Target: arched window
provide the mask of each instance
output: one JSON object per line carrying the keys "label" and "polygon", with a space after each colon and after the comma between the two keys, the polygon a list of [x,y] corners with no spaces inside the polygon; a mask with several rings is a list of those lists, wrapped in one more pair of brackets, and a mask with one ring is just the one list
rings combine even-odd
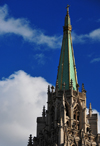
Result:
{"label": "arched window", "polygon": [[75,146],[75,144],[73,144],[70,146]]}
{"label": "arched window", "polygon": [[65,105],[66,109],[66,116],[69,116],[68,112],[68,108],[67,105]]}
{"label": "arched window", "polygon": [[59,124],[60,120],[60,113],[59,115],[60,111],[60,104],[58,102],[57,111],[57,121]]}
{"label": "arched window", "polygon": [[51,111],[51,122],[54,122],[54,106],[52,106]]}
{"label": "arched window", "polygon": [[74,112],[74,119],[76,119],[76,114]]}
{"label": "arched window", "polygon": [[89,128],[87,126],[87,133],[89,133]]}
{"label": "arched window", "polygon": [[79,116],[78,114],[77,119],[79,122]]}
{"label": "arched window", "polygon": [[79,105],[78,105],[76,106],[75,106],[73,114],[74,124],[75,122],[75,128],[79,130],[79,124],[80,116],[80,112]]}
{"label": "arched window", "polygon": [[67,126],[69,126],[69,122],[67,120]]}
{"label": "arched window", "polygon": [[79,106],[77,105],[74,109],[74,119],[79,121],[79,114],[80,116]]}

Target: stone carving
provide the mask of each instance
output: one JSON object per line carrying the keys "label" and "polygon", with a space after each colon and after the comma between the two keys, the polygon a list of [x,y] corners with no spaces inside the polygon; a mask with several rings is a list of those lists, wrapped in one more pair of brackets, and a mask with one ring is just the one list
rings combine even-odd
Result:
{"label": "stone carving", "polygon": [[32,139],[32,135],[30,135],[28,145],[26,146],[97,146],[95,145],[100,146],[100,141],[98,140],[100,137],[97,130],[97,121],[98,119],[97,114],[93,114],[92,111],[92,107],[90,103],[89,113],[87,116],[86,111],[86,91],[84,87],[84,84],[82,84],[82,92],[79,92],[79,86],[77,80],[77,76],[75,63],[74,59],[72,43],[71,36],[71,27],[69,13],[69,6],[67,6],[67,14],[65,18],[65,22],[64,31],[63,41],[59,65],[58,70],[56,85],[56,87],[52,86],[53,87],[48,86],[48,96],[47,105],[47,109],[46,111],[44,106],[43,108],[42,117],[37,117],[37,136],[33,138]]}

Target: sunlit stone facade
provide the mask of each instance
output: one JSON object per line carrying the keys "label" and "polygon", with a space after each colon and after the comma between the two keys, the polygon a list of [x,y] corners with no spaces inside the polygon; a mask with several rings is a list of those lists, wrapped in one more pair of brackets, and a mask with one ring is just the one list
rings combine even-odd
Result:
{"label": "sunlit stone facade", "polygon": [[77,80],[77,76],[75,62],[72,44],[71,35],[71,29],[72,29],[70,21],[69,10],[69,6],[67,6],[67,13],[65,19],[65,23],[63,29],[63,38],[60,57],[58,70],[57,79],[55,89],[52,85],[52,87],[48,86],[48,92],[47,109],[46,111],[44,106],[43,108],[42,117],[37,117],[37,136],[33,138],[30,134],[28,145],[26,146],[93,146],[100,145],[100,134],[98,134],[98,115],[92,113],[92,108],[91,103],[90,103],[88,116],[86,113],[86,91],[84,88],[84,84],[82,84],[82,90],[83,91],[79,92],[79,86]]}

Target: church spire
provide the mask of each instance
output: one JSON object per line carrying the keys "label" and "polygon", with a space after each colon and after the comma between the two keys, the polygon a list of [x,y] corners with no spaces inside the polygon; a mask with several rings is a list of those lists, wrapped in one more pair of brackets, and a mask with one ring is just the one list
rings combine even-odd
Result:
{"label": "church spire", "polygon": [[70,5],[67,5],[66,10],[67,8],[67,15],[69,15],[69,9]]}
{"label": "church spire", "polygon": [[67,91],[70,87],[70,82],[72,79],[73,83],[73,89],[76,90],[77,80],[77,76],[75,62],[73,49],[72,45],[71,30],[72,29],[70,20],[69,11],[69,5],[67,5],[67,13],[65,19],[65,23],[63,29],[63,36],[62,45],[60,59],[58,69],[58,73],[57,77],[59,89],[62,90],[63,88],[62,84],[65,82],[66,85],[65,88]]}

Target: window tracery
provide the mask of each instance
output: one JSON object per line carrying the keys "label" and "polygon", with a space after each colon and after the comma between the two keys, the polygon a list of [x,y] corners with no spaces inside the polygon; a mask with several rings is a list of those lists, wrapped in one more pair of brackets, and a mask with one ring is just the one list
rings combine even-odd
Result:
{"label": "window tracery", "polygon": [[66,110],[66,116],[69,116],[68,110],[68,106],[66,105],[65,104]]}
{"label": "window tracery", "polygon": [[80,112],[78,104],[74,109],[73,116],[74,120],[75,128],[79,130],[79,126],[80,122],[79,124],[80,118]]}

